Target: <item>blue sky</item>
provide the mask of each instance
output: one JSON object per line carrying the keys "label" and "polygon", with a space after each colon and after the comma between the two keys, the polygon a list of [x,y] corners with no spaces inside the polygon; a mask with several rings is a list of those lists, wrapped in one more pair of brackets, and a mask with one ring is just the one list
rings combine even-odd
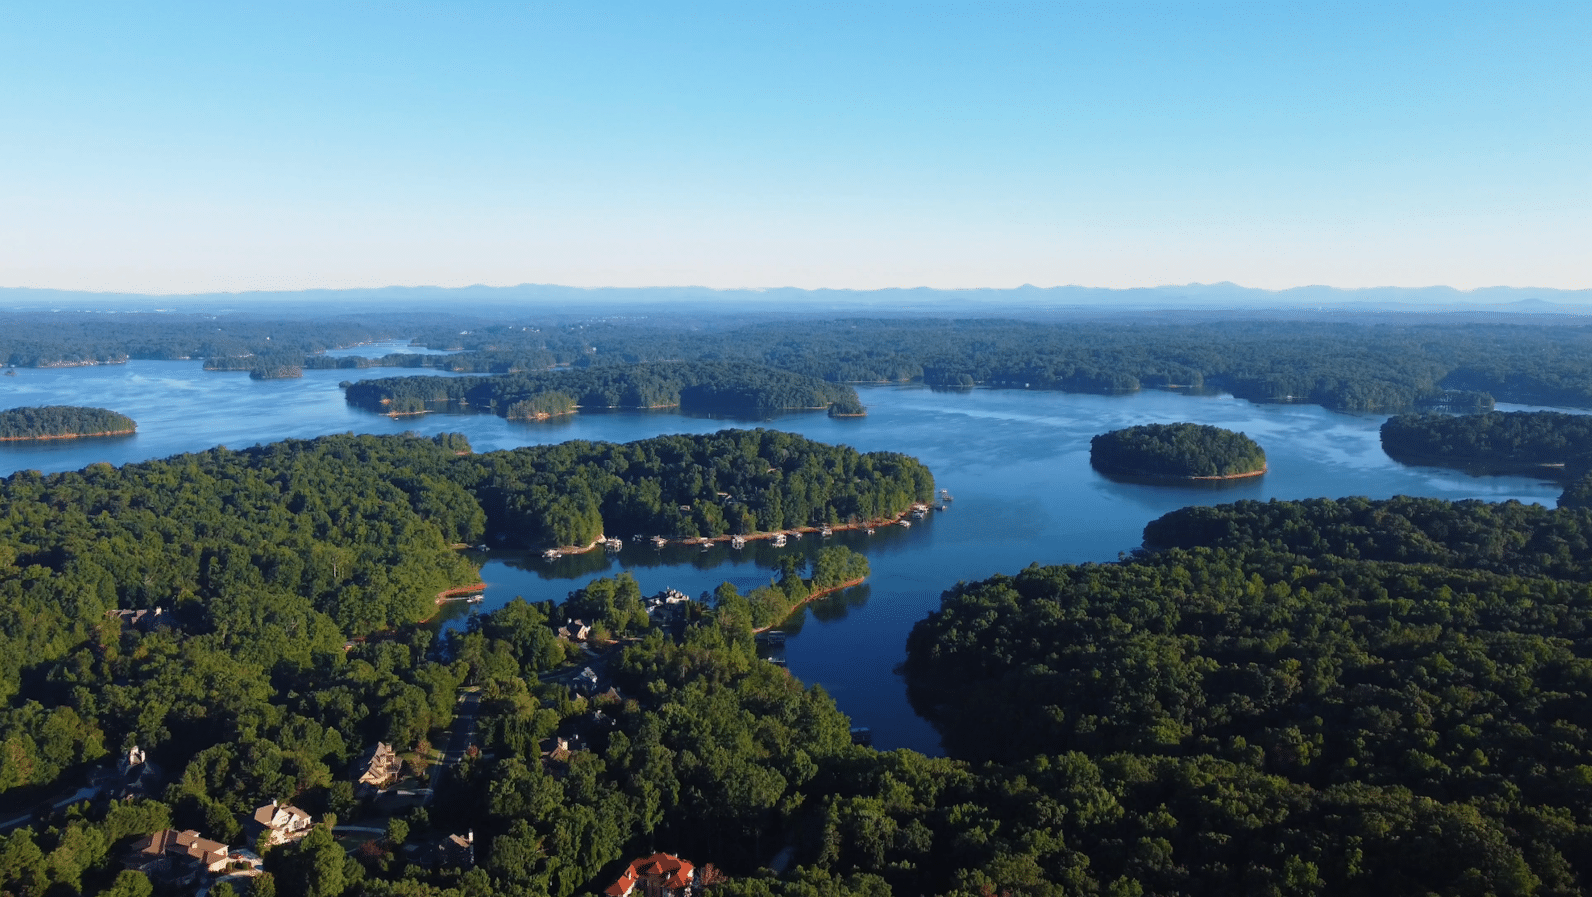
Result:
{"label": "blue sky", "polygon": [[1133,286],[1228,280],[1272,289],[1304,284],[1592,287],[1592,4],[1582,3],[657,3],[14,3],[0,13],[0,285],[159,292],[486,283],[841,287],[1058,285]]}

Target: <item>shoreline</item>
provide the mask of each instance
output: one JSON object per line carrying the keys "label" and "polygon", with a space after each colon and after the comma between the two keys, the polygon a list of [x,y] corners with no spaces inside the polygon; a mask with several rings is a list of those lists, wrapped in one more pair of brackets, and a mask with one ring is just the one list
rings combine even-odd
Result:
{"label": "shoreline", "polygon": [[0,442],[23,442],[105,437],[131,435],[136,433],[136,427],[124,430],[89,433],[65,434],[33,436],[5,437],[0,437]]}
{"label": "shoreline", "polygon": [[1582,459],[1575,459],[1555,461],[1511,459],[1490,459],[1471,457],[1460,457],[1407,451],[1396,448],[1390,450],[1384,443],[1381,448],[1389,458],[1402,465],[1411,466],[1433,467],[1462,472],[1473,476],[1502,475],[1565,474],[1587,463]]}
{"label": "shoreline", "polygon": [[[714,419],[720,419],[715,415],[725,415],[725,419],[752,421],[751,417],[742,418],[738,411],[687,411],[678,403],[644,406],[590,406],[590,410],[599,413],[634,413],[676,410],[681,414],[702,415]],[[538,412],[529,416],[517,417],[488,410],[478,413],[490,413],[509,421],[533,423],[544,422],[557,418],[576,416],[589,407],[577,405],[573,410],[562,412]],[[453,414],[476,413],[443,409],[428,408],[416,411],[378,411],[356,403],[351,403],[357,408],[393,418],[431,414]],[[772,410],[775,415],[822,411],[830,406],[794,406]],[[867,417],[867,412],[832,414],[831,417],[858,418]],[[391,398],[380,399],[380,405],[391,405]],[[761,421],[772,418],[756,418]]]}
{"label": "shoreline", "polygon": [[1206,476],[1191,476],[1180,478],[1195,481],[1228,480],[1241,479],[1264,475],[1269,469],[1269,465],[1258,470],[1249,472],[1235,474]]}
{"label": "shoreline", "polygon": [[479,582],[472,585],[450,587],[437,593],[434,603],[439,606],[452,601],[467,601],[472,596],[477,595],[485,591],[487,587],[486,582]]}
{"label": "shoreline", "polygon": [[813,592],[809,596],[793,605],[779,621],[763,627],[753,629],[754,635],[774,630],[792,617],[800,609],[811,602],[828,596],[837,592],[863,584],[867,577],[861,577],[829,588]]}
{"label": "shoreline", "polygon": [[1214,482],[1246,479],[1261,476],[1269,472],[1269,465],[1255,471],[1234,474],[1218,475],[1182,475],[1107,468],[1094,465],[1091,461],[1091,467],[1099,473],[1108,476],[1129,477],[1173,483],[1182,482]]}
{"label": "shoreline", "polygon": [[[893,517],[854,523],[832,524],[830,528],[832,532],[849,531],[895,525],[912,513],[910,508]],[[801,526],[778,530],[739,535],[746,541],[770,540],[779,535],[819,533],[821,526]],[[736,537],[735,533],[716,536],[666,539],[663,545],[699,545],[705,543],[731,542]],[[600,538],[587,546],[555,546],[562,555],[587,553],[603,544],[604,540]],[[645,542],[653,544],[654,537],[648,537]]]}

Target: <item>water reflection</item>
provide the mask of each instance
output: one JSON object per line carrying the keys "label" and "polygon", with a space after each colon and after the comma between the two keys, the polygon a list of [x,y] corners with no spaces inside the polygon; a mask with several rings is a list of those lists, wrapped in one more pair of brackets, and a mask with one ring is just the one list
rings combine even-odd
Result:
{"label": "water reflection", "polygon": [[865,583],[804,604],[782,627],[789,631],[793,622],[797,627],[797,632],[809,612],[815,620],[827,623],[837,622],[846,619],[850,612],[867,604],[872,592],[870,586]]}
{"label": "water reflection", "polygon": [[[1193,492],[1230,492],[1259,491],[1261,476],[1225,478],[1190,478],[1127,474],[1112,472],[1093,467],[1094,471],[1101,477],[1114,483],[1172,489],[1184,489]],[[1245,497],[1238,494],[1235,498]]]}

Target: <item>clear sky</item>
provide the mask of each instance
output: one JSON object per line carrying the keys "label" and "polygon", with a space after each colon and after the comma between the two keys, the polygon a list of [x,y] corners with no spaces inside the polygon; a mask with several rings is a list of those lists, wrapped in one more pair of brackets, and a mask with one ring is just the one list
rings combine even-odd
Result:
{"label": "clear sky", "polygon": [[1133,286],[1229,280],[1248,285],[1592,287],[1592,3],[1373,2],[833,3],[415,3],[17,2],[0,10],[0,285],[161,292],[487,283],[840,287],[1061,285]]}

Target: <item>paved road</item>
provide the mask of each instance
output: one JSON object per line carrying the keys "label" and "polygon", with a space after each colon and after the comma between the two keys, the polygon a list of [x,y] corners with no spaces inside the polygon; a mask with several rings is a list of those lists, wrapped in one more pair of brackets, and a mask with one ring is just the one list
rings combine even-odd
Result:
{"label": "paved road", "polygon": [[478,691],[474,689],[461,689],[456,706],[454,719],[441,762],[432,767],[430,792],[427,802],[435,799],[436,792],[443,787],[448,769],[462,761],[469,747],[475,741],[480,700]]}

